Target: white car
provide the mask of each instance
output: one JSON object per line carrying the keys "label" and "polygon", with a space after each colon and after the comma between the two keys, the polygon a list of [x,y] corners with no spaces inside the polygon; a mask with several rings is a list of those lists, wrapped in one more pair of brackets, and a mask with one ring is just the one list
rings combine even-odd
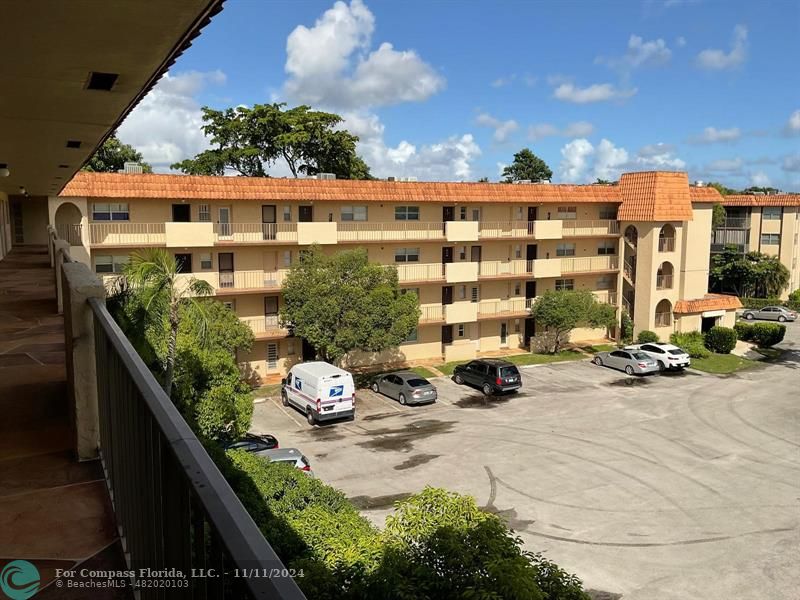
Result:
{"label": "white car", "polygon": [[656,362],[660,371],[669,370],[676,370],[683,369],[691,365],[690,356],[682,349],[672,344],[653,342],[655,343],[634,344],[636,345],[626,346],[625,350],[636,350],[645,354]]}

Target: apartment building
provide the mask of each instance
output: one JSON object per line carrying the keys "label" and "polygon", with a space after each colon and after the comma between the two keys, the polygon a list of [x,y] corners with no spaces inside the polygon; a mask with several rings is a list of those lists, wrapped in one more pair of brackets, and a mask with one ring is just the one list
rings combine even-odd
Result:
{"label": "apartment building", "polygon": [[783,294],[785,299],[791,291],[800,288],[800,263],[798,259],[800,230],[800,194],[777,194],[773,195],[730,195],[721,197],[720,202],[726,209],[726,220],[712,232],[711,254],[732,246],[742,253],[756,251],[773,256],[777,256],[790,272],[790,284]]}
{"label": "apartment building", "polygon": [[[538,326],[530,316],[530,305],[544,290],[584,289],[632,316],[636,330],[651,329],[666,339],[671,332],[701,329],[717,323],[732,324],[739,299],[707,294],[712,207],[720,199],[715,189],[691,187],[685,173],[645,172],[624,174],[618,185],[443,183],[246,178],[163,175],[78,173],[58,197],[47,198],[48,217],[62,239],[69,241],[71,255],[107,278],[120,271],[133,249],[163,246],[176,255],[184,272],[210,282],[218,296],[252,328],[257,340],[250,355],[239,357],[261,378],[279,375],[309,351],[278,324],[283,279],[301,251],[314,242],[330,253],[353,247],[365,247],[371,260],[397,267],[402,287],[418,295],[422,314],[418,328],[403,345],[380,356],[352,355],[349,364],[423,359],[460,360],[506,348],[527,347]],[[582,328],[573,333],[574,341],[602,339],[607,332]]]}

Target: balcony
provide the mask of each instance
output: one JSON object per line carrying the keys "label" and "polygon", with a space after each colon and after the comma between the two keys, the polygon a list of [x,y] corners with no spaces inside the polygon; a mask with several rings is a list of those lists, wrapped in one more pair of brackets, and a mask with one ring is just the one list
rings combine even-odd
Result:
{"label": "balcony", "polygon": [[720,226],[716,228],[717,230],[722,229],[750,229],[750,219],[747,217],[727,217]]}
{"label": "balcony", "polygon": [[656,278],[656,289],[659,290],[672,289],[673,285],[673,274],[658,274]]}
{"label": "balcony", "polygon": [[61,224],[55,226],[58,238],[66,242],[71,246],[79,246],[83,245],[82,226],[81,224]]}
{"label": "balcony", "polygon": [[750,230],[746,228],[719,228],[711,232],[711,247],[712,251],[722,251],[728,246],[735,246],[737,250],[743,253],[747,252],[749,245]]}
{"label": "balcony", "polygon": [[90,242],[91,246],[162,246],[166,245],[165,223],[142,223],[120,222],[98,222],[89,224]]}
{"label": "balcony", "polygon": [[470,323],[476,321],[478,317],[478,303],[474,303],[469,301],[458,301],[444,306],[444,314],[446,324]]}
{"label": "balcony", "polygon": [[[252,291],[279,290],[289,272],[288,268],[275,271],[254,270],[213,273],[210,282],[215,289],[218,295]],[[200,277],[203,273],[197,273],[196,276]]]}
{"label": "balcony", "polygon": [[617,298],[618,300],[617,292],[613,290],[595,290],[591,292],[594,295],[598,302],[609,304],[615,306],[617,305]]}
{"label": "balcony", "polygon": [[481,261],[479,271],[480,278],[490,279],[497,278],[531,277],[534,278],[557,277],[561,275],[561,263],[560,259],[538,259],[532,260],[515,259],[508,261]]}
{"label": "balcony", "polygon": [[532,303],[534,299],[516,298],[509,298],[511,299],[481,301],[478,306],[478,319],[486,319],[512,317],[524,317],[529,314]]}
{"label": "balcony", "polygon": [[444,323],[445,319],[444,312],[444,307],[441,305],[428,305],[426,306],[420,306],[420,312],[421,312],[419,321],[421,324]]}
{"label": "balcony", "polygon": [[399,281],[403,283],[414,282],[426,283],[427,282],[444,281],[445,277],[445,265],[440,263],[401,263],[394,265],[397,269]]}
{"label": "balcony", "polygon": [[587,237],[620,235],[619,221],[614,220],[563,220],[562,233],[563,237]]}
{"label": "balcony", "polygon": [[660,252],[673,252],[675,249],[675,237],[660,237],[659,239],[658,248]]}
{"label": "balcony", "polygon": [[437,241],[445,240],[444,222],[395,221],[375,223],[365,222],[339,222],[337,234],[338,242],[366,242],[426,240]]}
{"label": "balcony", "polygon": [[479,221],[449,221],[445,223],[446,240],[450,242],[467,242],[478,241],[479,237]]}
{"label": "balcony", "polygon": [[257,340],[272,339],[277,339],[289,336],[289,329],[281,328],[279,324],[279,320],[277,315],[265,315],[267,316],[247,317],[240,317],[240,320],[252,330]]}
{"label": "balcony", "polygon": [[167,222],[164,224],[165,232],[165,245],[169,248],[181,248],[194,247],[199,248],[204,247],[209,248],[214,246],[215,239],[212,222]]}
{"label": "balcony", "polygon": [[547,239],[562,239],[562,220],[541,220],[539,221],[508,221],[488,222],[480,221],[479,226],[479,239],[518,239],[529,238],[542,240]]}
{"label": "balcony", "polygon": [[463,262],[446,263],[445,268],[445,277],[447,283],[461,283],[474,282],[478,280],[479,268],[480,263],[467,261]]}
{"label": "balcony", "polygon": [[216,223],[213,228],[216,242],[222,244],[230,243],[239,244],[290,243],[296,243],[298,239],[297,228],[298,224],[294,223]]}
{"label": "balcony", "polygon": [[617,256],[613,255],[605,256],[577,257],[561,258],[561,274],[567,274],[612,271],[618,270],[619,266],[619,261]]}

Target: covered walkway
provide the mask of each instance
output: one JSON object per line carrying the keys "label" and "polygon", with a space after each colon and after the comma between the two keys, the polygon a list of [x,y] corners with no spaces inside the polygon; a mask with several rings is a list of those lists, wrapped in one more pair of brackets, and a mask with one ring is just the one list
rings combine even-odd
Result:
{"label": "covered walkway", "polygon": [[[70,569],[80,564],[91,569],[117,570],[125,567],[109,500],[99,461],[79,463],[72,456],[72,438],[68,407],[64,343],[63,319],[57,312],[53,275],[46,246],[18,246],[0,264],[0,533],[0,568],[10,560],[25,559],[35,564],[41,573],[43,589],[36,598],[86,598],[86,590],[59,588],[52,584],[54,569]],[[92,590],[91,598],[128,598],[125,590]]]}

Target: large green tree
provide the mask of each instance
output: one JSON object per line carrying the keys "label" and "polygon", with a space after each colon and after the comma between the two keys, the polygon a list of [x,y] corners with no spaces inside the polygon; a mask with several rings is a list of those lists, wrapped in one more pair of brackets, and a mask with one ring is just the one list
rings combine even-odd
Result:
{"label": "large green tree", "polygon": [[230,169],[244,176],[267,177],[269,167],[282,158],[296,178],[299,174],[312,175],[322,172],[330,172],[342,179],[371,179],[368,166],[356,153],[357,136],[339,128],[342,118],[337,114],[311,110],[307,105],[286,109],[284,102],[215,110],[208,107],[203,108],[204,133],[209,137],[213,148],[171,166],[188,174],[221,175]]}
{"label": "large green tree", "polygon": [[733,247],[728,247],[721,252],[713,256],[709,277],[711,290],[719,292],[732,292],[742,297],[755,297],[766,298],[779,296],[789,284],[790,274],[787,268],[781,263],[779,258],[758,252],[740,253]]}
{"label": "large green tree", "polygon": [[603,327],[612,327],[616,322],[616,310],[610,305],[598,302],[592,292],[572,290],[556,291],[548,290],[536,299],[531,310],[531,316],[535,319],[537,326],[545,328],[548,334],[545,345],[545,349],[555,354],[568,338],[571,331],[580,326]]}
{"label": "large green tree", "polygon": [[529,180],[533,182],[538,182],[552,179],[552,171],[544,161],[527,148],[524,148],[515,154],[512,163],[504,168],[502,174],[506,183],[509,183],[514,181]]}
{"label": "large green tree", "polygon": [[111,134],[81,170],[93,172],[117,172],[123,170],[125,162],[134,162],[138,163],[142,166],[145,173],[151,173],[152,169],[151,165],[145,162],[141,153],[130,145],[122,143],[116,136],[116,134]]}
{"label": "large green tree", "polygon": [[716,189],[722,196],[740,193],[736,190],[728,187],[721,183],[717,182],[709,182],[705,184],[706,187],[710,187]]}
{"label": "large green tree", "polygon": [[317,245],[312,245],[291,269],[283,286],[284,304],[280,312],[281,324],[293,328],[295,335],[308,341],[323,360],[337,362],[347,353],[354,350],[377,352],[397,346],[407,338],[418,324],[420,312],[416,295],[399,293],[397,269],[369,262],[366,250],[362,249],[344,251],[331,256],[325,255]]}

